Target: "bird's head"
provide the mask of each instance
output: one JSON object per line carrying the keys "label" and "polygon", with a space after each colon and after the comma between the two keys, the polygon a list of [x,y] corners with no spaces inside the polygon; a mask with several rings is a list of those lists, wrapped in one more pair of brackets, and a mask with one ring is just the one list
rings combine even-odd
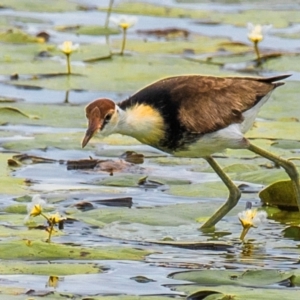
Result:
{"label": "bird's head", "polygon": [[117,111],[117,106],[111,99],[101,98],[103,99],[98,99],[94,101],[87,105],[85,109],[86,113],[86,116],[88,120],[88,128],[84,137],[82,141],[82,149],[86,146],[95,133],[100,131],[102,135],[108,135],[112,133],[117,125],[119,119]]}

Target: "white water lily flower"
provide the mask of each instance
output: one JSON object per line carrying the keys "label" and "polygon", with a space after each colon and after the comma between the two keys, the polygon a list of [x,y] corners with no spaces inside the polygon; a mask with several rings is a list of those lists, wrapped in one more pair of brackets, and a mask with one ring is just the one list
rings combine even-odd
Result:
{"label": "white water lily flower", "polygon": [[27,204],[27,213],[28,213],[24,220],[25,222],[26,223],[31,216],[35,217],[41,214],[43,210],[43,209],[47,204],[46,200],[42,199],[39,194],[37,194],[32,197],[32,201],[31,202]]}
{"label": "white water lily flower", "polygon": [[264,211],[257,211],[257,209],[252,209],[252,203],[247,201],[246,205],[246,209],[238,214],[238,217],[240,221],[243,228],[240,238],[243,241],[246,235],[252,226],[253,227],[257,227],[261,224],[265,222],[266,222],[267,217],[267,213]]}
{"label": "white water lily flower", "polygon": [[255,43],[257,43],[263,40],[264,36],[264,34],[272,28],[272,25],[261,25],[259,24],[255,25],[251,23],[249,23],[247,24],[248,32],[248,36],[249,40]]}
{"label": "white water lily flower", "polygon": [[264,211],[257,211],[257,209],[246,209],[238,214],[239,219],[243,227],[257,227],[261,224],[266,222],[267,217],[267,213]]}
{"label": "white water lily flower", "polygon": [[79,44],[73,44],[72,41],[64,41],[66,42],[62,42],[64,43],[58,46],[58,47],[64,54],[69,55],[73,52],[77,50],[79,48]]}
{"label": "white water lily flower", "polygon": [[113,23],[118,26],[122,29],[125,30],[129,28],[134,26],[137,23],[138,19],[138,18],[134,16],[121,15],[119,16],[111,16],[109,19],[110,22]]}

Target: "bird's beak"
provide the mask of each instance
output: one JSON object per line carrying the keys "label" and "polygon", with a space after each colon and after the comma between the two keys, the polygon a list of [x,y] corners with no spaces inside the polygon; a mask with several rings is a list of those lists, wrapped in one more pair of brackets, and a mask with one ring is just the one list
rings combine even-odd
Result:
{"label": "bird's beak", "polygon": [[89,123],[88,128],[82,141],[82,148],[84,148],[88,143],[93,136],[101,127],[100,115],[99,109],[96,106],[92,112],[92,113],[89,119]]}
{"label": "bird's beak", "polygon": [[88,143],[92,137],[93,137],[94,133],[92,130],[88,129],[86,132],[86,133],[82,141],[82,148],[84,148]]}

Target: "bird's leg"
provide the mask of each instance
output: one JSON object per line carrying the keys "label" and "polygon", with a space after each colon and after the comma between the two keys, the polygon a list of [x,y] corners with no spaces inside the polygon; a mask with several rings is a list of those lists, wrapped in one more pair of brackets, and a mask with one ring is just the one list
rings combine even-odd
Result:
{"label": "bird's leg", "polygon": [[294,164],[290,161],[277,156],[250,143],[247,149],[259,155],[272,161],[276,164],[280,166],[285,169],[286,172],[289,176],[293,185],[294,190],[295,192],[295,196],[296,198],[299,211],[300,211],[300,189],[299,174]]}
{"label": "bird's leg", "polygon": [[208,157],[204,157],[204,158],[218,175],[227,187],[229,190],[229,195],[227,201],[208,219],[201,227],[201,229],[203,229],[212,227],[218,222],[234,207],[235,207],[239,200],[241,196],[241,192],[239,189],[222,169],[219,165],[211,156],[206,156]]}

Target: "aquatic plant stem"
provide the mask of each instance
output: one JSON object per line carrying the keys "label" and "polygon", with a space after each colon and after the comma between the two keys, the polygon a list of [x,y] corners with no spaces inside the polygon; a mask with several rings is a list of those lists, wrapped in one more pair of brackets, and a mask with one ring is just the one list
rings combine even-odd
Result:
{"label": "aquatic plant stem", "polygon": [[106,41],[107,46],[109,46],[110,42],[109,38],[110,36],[108,32],[108,28],[109,20],[111,13],[114,0],[110,0],[109,5],[107,11],[106,17],[105,24],[104,26],[107,31],[105,35]]}
{"label": "aquatic plant stem", "polygon": [[123,36],[121,49],[120,54],[121,55],[125,54],[124,53],[125,46],[126,44],[126,40],[127,28],[122,27],[124,28],[122,28],[123,32]]}
{"label": "aquatic plant stem", "polygon": [[258,46],[258,41],[254,41],[254,47],[257,58],[258,67],[259,66],[260,66],[262,62],[261,63],[261,58]]}
{"label": "aquatic plant stem", "polygon": [[46,214],[41,213],[41,217],[42,215],[47,221],[49,225],[49,228],[48,226],[47,230],[49,233],[47,241],[47,243],[50,243],[51,242],[51,238],[53,230],[55,223],[56,222],[54,222],[45,215]]}
{"label": "aquatic plant stem", "polygon": [[248,227],[244,227],[242,232],[240,236],[240,240],[242,240],[243,241],[248,232],[252,226],[246,226]]}
{"label": "aquatic plant stem", "polygon": [[107,28],[108,28],[109,19],[111,14],[113,4],[114,0],[110,0],[109,5],[107,11],[105,23],[104,27]]}
{"label": "aquatic plant stem", "polygon": [[70,75],[71,73],[71,69],[70,58],[70,54],[66,54],[67,62],[67,74]]}
{"label": "aquatic plant stem", "polygon": [[51,222],[50,227],[48,229],[49,235],[47,241],[49,243],[51,243],[51,238],[54,226],[55,223],[53,222]]}

